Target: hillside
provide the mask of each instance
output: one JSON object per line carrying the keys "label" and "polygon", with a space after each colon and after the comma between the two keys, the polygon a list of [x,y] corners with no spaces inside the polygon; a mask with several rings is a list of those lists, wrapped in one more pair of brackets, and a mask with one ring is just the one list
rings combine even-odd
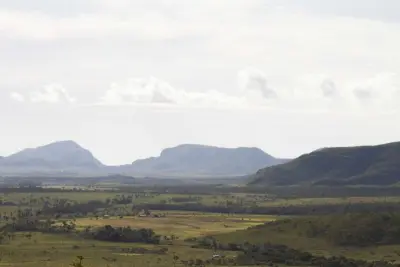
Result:
{"label": "hillside", "polygon": [[306,184],[329,185],[391,185],[400,181],[400,142],[375,146],[347,147],[321,149],[308,154],[303,155],[287,163],[278,166],[270,167],[259,170],[256,174],[251,177],[250,185],[291,185]]}
{"label": "hillside", "polygon": [[[348,213],[346,214],[315,216],[311,216],[288,218],[282,218],[272,222],[268,222],[263,225],[254,226],[247,229],[229,233],[220,234],[214,237],[222,244],[242,243],[246,241],[253,244],[261,244],[268,243],[286,245],[296,249],[313,252],[324,250],[334,254],[338,254],[349,253],[351,256],[351,250],[356,250],[360,251],[374,249],[377,251],[377,245],[400,245],[399,227],[400,217],[399,213]],[[343,252],[343,248],[348,248],[344,251]]]}
{"label": "hillside", "polygon": [[244,175],[253,173],[260,168],[280,164],[288,160],[274,158],[257,148],[224,148],[208,146],[187,144],[163,150],[159,157],[144,159],[133,162],[130,169],[135,173],[150,173],[175,174],[198,175]]}
{"label": "hillside", "polygon": [[57,142],[35,148],[28,148],[4,158],[0,159],[0,170],[4,172],[19,172],[48,171],[95,170],[103,167],[103,164],[93,156],[91,152],[83,148],[73,141],[60,141],[62,142]]}

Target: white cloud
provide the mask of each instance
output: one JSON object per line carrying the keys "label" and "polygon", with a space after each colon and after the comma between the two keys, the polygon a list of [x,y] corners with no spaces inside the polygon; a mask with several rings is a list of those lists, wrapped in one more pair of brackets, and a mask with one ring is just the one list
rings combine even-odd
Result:
{"label": "white cloud", "polygon": [[76,99],[69,95],[68,91],[60,84],[49,84],[39,91],[35,91],[26,96],[20,93],[14,92],[10,94],[11,99],[20,102],[24,102],[27,100],[32,103],[49,103],[53,104],[60,103],[67,103],[71,104],[76,102]]}
{"label": "white cloud", "polygon": [[321,84],[321,87],[322,95],[327,98],[332,98],[337,96],[338,94],[337,88],[335,83],[333,80],[329,79],[324,79]]}
{"label": "white cloud", "polygon": [[17,92],[13,92],[10,94],[10,98],[15,101],[20,102],[25,102],[25,96]]}
{"label": "white cloud", "polygon": [[352,82],[347,85],[345,89],[347,93],[348,98],[358,102],[363,105],[367,105],[378,107],[385,110],[399,110],[398,102],[400,99],[399,91],[400,93],[400,77],[398,74],[390,72],[383,72],[375,75],[371,77],[364,79],[360,81]]}
{"label": "white cloud", "polygon": [[64,102],[69,103],[73,103],[77,101],[74,98],[70,96],[68,92],[62,85],[58,84],[52,84],[45,86],[43,90],[34,92],[30,95],[30,100],[35,103],[40,102],[55,103]]}
{"label": "white cloud", "polygon": [[224,108],[236,108],[245,107],[249,104],[245,98],[238,96],[230,96],[214,90],[198,92],[189,91],[173,87],[168,83],[151,76],[150,78],[133,78],[123,83],[113,83],[101,98],[97,105],[148,105],[168,107],[181,107],[190,108],[195,107]]}
{"label": "white cloud", "polygon": [[239,88],[246,94],[250,94],[255,93],[259,97],[267,99],[274,99],[278,96],[275,90],[269,87],[266,75],[260,70],[253,68],[247,68],[239,71],[238,78]]}

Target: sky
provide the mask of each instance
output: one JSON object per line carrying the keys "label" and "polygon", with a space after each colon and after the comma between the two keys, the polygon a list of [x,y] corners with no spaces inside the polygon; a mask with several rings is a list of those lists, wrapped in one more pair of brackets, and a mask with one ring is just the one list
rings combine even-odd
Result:
{"label": "sky", "polygon": [[89,150],[104,163],[113,165],[129,163],[137,159],[158,155],[163,148],[189,143],[229,147],[258,147],[276,157],[292,158],[322,147],[368,145],[399,141],[400,89],[400,19],[398,15],[400,0],[190,0],[0,0],[0,118],[1,126],[0,155],[5,156],[28,147],[34,147],[56,141],[73,140]]}

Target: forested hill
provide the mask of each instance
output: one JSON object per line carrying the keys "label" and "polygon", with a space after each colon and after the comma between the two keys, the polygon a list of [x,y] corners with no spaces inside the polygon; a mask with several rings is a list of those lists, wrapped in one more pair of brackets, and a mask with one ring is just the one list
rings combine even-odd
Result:
{"label": "forested hill", "polygon": [[250,178],[250,185],[296,185],[300,184],[333,185],[393,185],[400,181],[400,142],[372,146],[348,147],[329,148],[321,149],[308,154],[303,155],[296,159],[281,165],[265,168],[260,170]]}

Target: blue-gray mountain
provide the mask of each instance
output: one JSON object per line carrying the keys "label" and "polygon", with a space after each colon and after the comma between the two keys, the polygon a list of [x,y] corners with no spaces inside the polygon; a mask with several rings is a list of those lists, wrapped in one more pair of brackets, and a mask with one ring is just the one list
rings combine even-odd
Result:
{"label": "blue-gray mountain", "polygon": [[264,167],[271,166],[287,162],[289,160],[275,158],[261,150],[257,148],[249,148],[245,147],[237,148],[225,148],[201,145],[185,144],[163,150],[159,157],[155,157],[136,161],[131,166],[134,171],[138,173],[151,173],[183,175],[245,175],[253,173],[257,170]]}
{"label": "blue-gray mountain", "polygon": [[118,173],[131,175],[146,176],[225,176],[239,176],[253,173],[261,168],[286,162],[287,160],[274,158],[257,148],[238,148],[232,149],[198,145],[181,145],[173,148],[169,148],[162,151],[160,156],[136,161],[131,164],[120,166],[106,166],[93,156],[91,152],[72,141],[61,141],[38,147],[26,149],[12,155],[0,159],[0,174],[27,173],[35,174],[42,173],[62,173],[74,175],[101,174],[114,174]]}
{"label": "blue-gray mountain", "polygon": [[309,154],[302,155],[300,157],[282,165],[265,168],[260,170],[250,178],[250,185],[295,185],[304,184],[327,185],[392,185],[400,182],[400,142],[392,143],[375,146],[345,147],[320,149]]}
{"label": "blue-gray mountain", "polygon": [[54,171],[61,172],[79,172],[85,170],[99,170],[105,167],[103,164],[93,156],[91,152],[83,148],[73,141],[61,141],[42,146],[35,148],[28,148],[6,157],[0,158],[0,173],[18,173],[41,172],[50,172]]}

